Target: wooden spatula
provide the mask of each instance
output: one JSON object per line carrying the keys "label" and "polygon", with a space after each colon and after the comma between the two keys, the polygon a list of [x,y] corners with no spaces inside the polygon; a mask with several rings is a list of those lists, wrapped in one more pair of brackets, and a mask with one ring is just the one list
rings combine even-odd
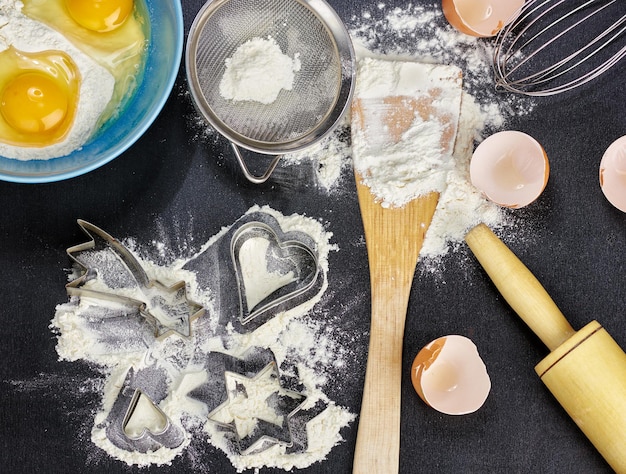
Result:
{"label": "wooden spatula", "polygon": [[384,196],[375,195],[363,180],[368,178],[373,185],[367,170],[363,168],[360,154],[379,153],[381,159],[389,158],[385,153],[403,140],[410,140],[415,150],[420,148],[420,135],[415,133],[414,125],[418,122],[439,121],[441,133],[439,142],[442,163],[450,160],[457,130],[462,90],[460,69],[453,67],[411,63],[388,62],[389,69],[397,70],[396,77],[388,77],[384,88],[373,85],[369,89],[362,84],[369,84],[366,66],[361,67],[357,76],[357,88],[352,107],[352,130],[353,152],[357,190],[364,228],[369,262],[371,286],[371,323],[369,349],[365,382],[353,468],[354,473],[397,474],[399,467],[402,349],[406,313],[413,277],[422,243],[438,202],[438,189],[423,195],[416,196],[401,206],[390,205]]}

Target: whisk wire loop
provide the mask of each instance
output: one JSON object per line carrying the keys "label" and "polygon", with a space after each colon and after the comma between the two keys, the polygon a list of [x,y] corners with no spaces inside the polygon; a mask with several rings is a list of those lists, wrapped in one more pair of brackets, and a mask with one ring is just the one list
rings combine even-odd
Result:
{"label": "whisk wire loop", "polygon": [[[572,53],[554,64],[555,65],[528,77],[536,80],[537,84],[548,82],[573,70],[595,55],[599,53],[622,33],[626,30],[623,27],[619,32],[608,39],[598,47],[591,49],[618,27],[622,23],[626,22],[626,17],[624,17],[594,39],[588,44],[579,50]],[[585,74],[581,75],[581,79],[588,77],[593,78],[597,77],[596,72],[604,71],[615,63],[608,59],[607,62]],[[595,11],[590,14],[569,27],[558,36],[560,37],[579,26],[581,22],[586,21],[591,15],[595,15],[599,11]],[[555,39],[546,43],[542,48],[550,45]],[[569,84],[574,84],[576,80],[569,82]],[[587,52],[585,56],[579,57]],[[620,56],[615,54],[613,57]]]}
{"label": "whisk wire loop", "polygon": [[[616,14],[615,9],[625,5],[617,0],[588,0],[574,7],[571,0],[529,0],[520,9],[506,27],[501,30],[496,38],[493,61],[496,87],[506,90],[534,96],[548,96],[571,90],[596,78],[617,64],[626,54],[626,45],[620,47],[618,42],[626,36],[626,11]],[[606,17],[613,23],[606,24]]]}

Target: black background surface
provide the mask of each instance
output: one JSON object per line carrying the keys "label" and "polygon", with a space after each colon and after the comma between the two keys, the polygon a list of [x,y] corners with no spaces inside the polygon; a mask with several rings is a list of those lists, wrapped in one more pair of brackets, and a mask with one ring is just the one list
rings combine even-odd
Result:
{"label": "black background surface", "polygon": [[[58,362],[50,321],[57,305],[68,301],[64,288],[70,263],[64,249],[85,239],[75,222],[80,217],[119,237],[132,236],[138,242],[162,241],[172,249],[196,248],[226,225],[230,225],[254,204],[267,204],[284,214],[301,213],[323,221],[341,250],[330,254],[329,289],[323,303],[330,312],[349,306],[334,330],[361,334],[350,376],[330,391],[331,398],[358,414],[364,377],[369,319],[369,284],[366,251],[356,195],[350,176],[344,177],[343,192],[328,194],[317,190],[311,169],[299,165],[299,185],[283,186],[279,177],[260,187],[245,182],[224,139],[200,136],[188,121],[194,114],[182,68],[166,107],[146,134],[122,156],[89,174],[58,183],[29,185],[0,182],[0,459],[0,472],[235,472],[223,453],[196,439],[193,449],[204,454],[198,464],[183,454],[169,466],[144,469],[130,467],[93,448],[89,440],[90,418],[101,400],[95,391],[77,391],[80,381],[99,374],[82,363]],[[532,369],[548,351],[513,313],[464,247],[446,258],[441,275],[431,276],[417,271],[410,300],[405,339],[400,472],[472,473],[495,472],[589,473],[610,472],[607,465],[538,379]],[[505,240],[542,282],[575,329],[597,318],[622,347],[626,347],[625,289],[626,241],[626,215],[610,206],[598,186],[598,166],[602,154],[612,141],[626,133],[626,69],[623,63],[591,84],[571,94],[538,101],[534,112],[506,124],[531,134],[543,144],[552,163],[549,185],[539,201],[523,211],[524,232],[533,238],[517,239],[511,232]],[[473,338],[490,372],[493,388],[485,406],[473,415],[452,418],[430,409],[416,396],[408,377],[411,360],[422,346],[441,335],[457,333]],[[333,449],[326,460],[302,471],[309,473],[351,473],[357,423],[342,431],[345,441]],[[331,0],[343,20],[359,17],[367,6],[356,0]],[[186,32],[203,2],[183,1]],[[385,8],[408,5],[402,1],[388,1]]]}

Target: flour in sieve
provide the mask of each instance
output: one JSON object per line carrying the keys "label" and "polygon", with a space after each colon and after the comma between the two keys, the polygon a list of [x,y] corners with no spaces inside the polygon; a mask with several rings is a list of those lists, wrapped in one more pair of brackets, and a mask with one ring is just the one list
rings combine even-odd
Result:
{"label": "flour in sieve", "polygon": [[280,46],[272,37],[265,38],[255,37],[240,45],[235,51],[232,57],[225,59],[226,68],[219,85],[220,94],[223,98],[235,101],[255,101],[266,105],[274,102],[282,90],[292,90],[296,72],[300,70],[301,65],[298,52],[292,58],[282,52]]}

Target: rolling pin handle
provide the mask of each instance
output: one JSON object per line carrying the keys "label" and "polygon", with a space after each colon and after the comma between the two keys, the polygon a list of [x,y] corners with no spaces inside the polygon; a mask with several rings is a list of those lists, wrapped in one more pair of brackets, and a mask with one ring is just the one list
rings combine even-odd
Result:
{"label": "rolling pin handle", "polygon": [[501,240],[485,224],[480,224],[468,232],[465,239],[469,247],[502,295],[512,308],[551,351],[557,348],[575,332],[542,285],[529,270]]}

